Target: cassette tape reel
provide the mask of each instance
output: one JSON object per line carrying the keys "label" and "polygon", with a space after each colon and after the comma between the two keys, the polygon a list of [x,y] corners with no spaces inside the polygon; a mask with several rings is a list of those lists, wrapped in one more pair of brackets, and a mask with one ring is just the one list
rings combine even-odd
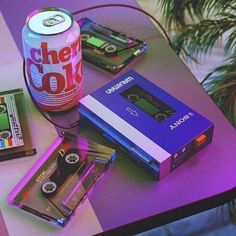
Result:
{"label": "cassette tape reel", "polygon": [[58,225],[65,226],[77,210],[83,203],[92,187],[93,187],[107,169],[116,156],[115,150],[91,141],[83,137],[78,137],[68,133],[62,133],[54,142],[27,174],[18,184],[8,196],[8,203],[22,209]]}

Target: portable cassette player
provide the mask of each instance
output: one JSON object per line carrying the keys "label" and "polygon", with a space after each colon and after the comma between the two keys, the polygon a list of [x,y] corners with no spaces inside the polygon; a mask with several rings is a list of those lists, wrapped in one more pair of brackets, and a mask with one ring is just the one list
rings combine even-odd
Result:
{"label": "portable cassette player", "polygon": [[79,109],[82,115],[103,132],[104,136],[121,146],[136,160],[151,171],[157,179],[161,179],[171,172],[187,159],[211,142],[214,128],[213,123],[151,82],[146,79],[135,71],[129,71],[106,85],[81,99]]}

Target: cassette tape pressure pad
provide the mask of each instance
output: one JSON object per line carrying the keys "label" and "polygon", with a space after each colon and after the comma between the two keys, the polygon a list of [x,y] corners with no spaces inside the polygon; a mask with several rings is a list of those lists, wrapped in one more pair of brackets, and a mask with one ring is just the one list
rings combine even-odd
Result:
{"label": "cassette tape pressure pad", "polygon": [[110,83],[90,94],[80,100],[80,111],[82,115],[86,117],[107,137],[114,142],[118,143],[124,149],[141,164],[149,169],[154,174],[157,179],[161,179],[176,168],[187,159],[211,142],[214,128],[213,123],[163,90],[134,71],[129,71]]}

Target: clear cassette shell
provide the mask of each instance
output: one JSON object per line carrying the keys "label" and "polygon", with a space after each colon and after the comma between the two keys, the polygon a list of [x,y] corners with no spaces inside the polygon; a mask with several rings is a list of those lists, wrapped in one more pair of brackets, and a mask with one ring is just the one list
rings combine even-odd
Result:
{"label": "clear cassette shell", "polygon": [[51,222],[63,226],[65,226],[86,198],[90,190],[100,178],[109,166],[116,156],[115,150],[100,144],[90,141],[86,137],[77,136],[67,133],[62,133],[52,144],[44,154],[39,159],[26,175],[17,185],[8,196],[8,200],[9,204],[38,216]]}

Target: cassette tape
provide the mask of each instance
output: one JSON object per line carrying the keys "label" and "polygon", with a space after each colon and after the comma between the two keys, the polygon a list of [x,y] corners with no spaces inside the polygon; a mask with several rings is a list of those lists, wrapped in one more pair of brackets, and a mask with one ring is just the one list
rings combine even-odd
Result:
{"label": "cassette tape", "polygon": [[76,212],[78,208],[82,205],[92,187],[93,187],[116,157],[116,153],[114,149],[108,147],[89,140],[87,138],[67,133],[61,133],[58,137],[47,150],[39,159],[32,168],[13,190],[8,196],[8,200],[9,204],[38,216],[46,220],[61,226],[65,226]]}
{"label": "cassette tape", "polygon": [[29,112],[26,108],[25,103],[24,95],[22,89],[12,90],[8,91],[0,92],[0,161],[13,158],[22,156],[35,154],[36,152],[31,132],[29,128],[30,127],[28,118]]}
{"label": "cassette tape", "polygon": [[24,145],[23,135],[22,133],[21,126],[18,115],[15,99],[15,94],[13,93],[12,93],[0,96],[0,150],[16,147]]}
{"label": "cassette tape", "polygon": [[136,39],[125,34],[111,29],[95,22],[92,20],[87,18],[83,18],[78,21],[80,26],[83,56],[83,58],[88,62],[114,74],[118,72],[136,57],[145,51],[147,47],[146,42]]}
{"label": "cassette tape", "polygon": [[129,71],[101,88],[84,97],[80,100],[79,111],[86,118],[107,138],[119,146],[154,175],[157,179],[161,179],[171,172],[196,153],[208,145],[212,140],[214,125],[211,121],[201,115],[197,112],[146,79],[135,71]]}

